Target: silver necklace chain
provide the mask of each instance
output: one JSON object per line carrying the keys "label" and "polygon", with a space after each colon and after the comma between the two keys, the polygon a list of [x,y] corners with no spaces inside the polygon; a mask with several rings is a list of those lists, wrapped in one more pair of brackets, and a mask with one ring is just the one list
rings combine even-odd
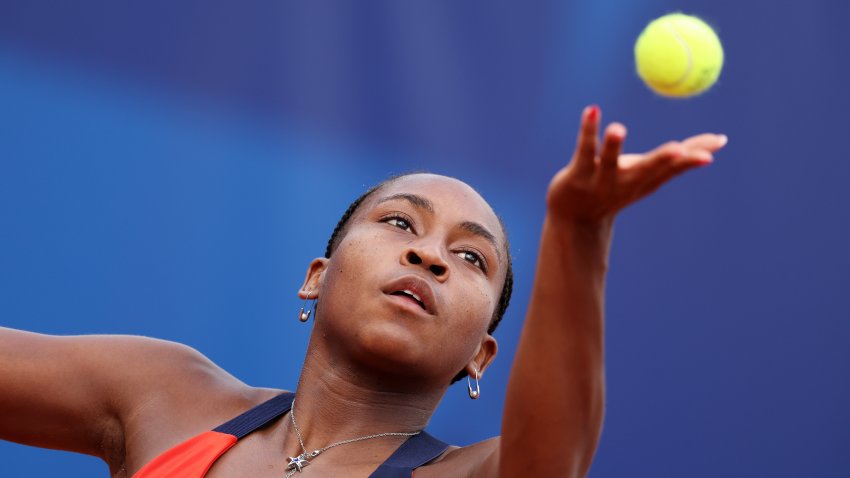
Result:
{"label": "silver necklace chain", "polygon": [[299,429],[296,422],[294,413],[295,407],[295,401],[293,398],[290,414],[291,422],[303,453],[295,457],[290,457],[285,478],[290,478],[296,473],[300,473],[304,467],[310,464],[310,460],[316,457],[322,453],[332,448],[343,445],[375,438],[391,436],[411,436],[418,435],[422,431],[410,432],[387,432],[348,439],[333,443],[322,448],[308,452],[305,446]]}

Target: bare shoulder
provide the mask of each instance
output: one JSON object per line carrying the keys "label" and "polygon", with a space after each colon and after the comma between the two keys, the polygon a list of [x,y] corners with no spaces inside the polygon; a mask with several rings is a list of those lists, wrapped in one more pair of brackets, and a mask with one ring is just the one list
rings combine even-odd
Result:
{"label": "bare shoulder", "polygon": [[247,385],[220,367],[199,351],[185,344],[140,336],[91,336],[92,341],[102,340],[107,343],[95,348],[103,357],[93,357],[96,361],[104,363],[110,362],[122,365],[113,371],[113,380],[122,386],[120,391],[116,391],[117,400],[124,402],[117,407],[121,410],[125,427],[132,433],[147,427],[138,421],[166,421],[160,427],[173,428],[183,422],[190,422],[197,416],[205,416],[216,410],[229,411],[261,399],[270,393]]}
{"label": "bare shoulder", "polygon": [[440,457],[431,463],[416,470],[416,478],[444,477],[459,478],[495,477],[498,473],[498,454],[500,443],[500,437],[495,437],[464,447],[451,447]]}
{"label": "bare shoulder", "polygon": [[125,362],[127,366],[125,377],[127,388],[122,394],[126,404],[122,407],[122,442],[124,453],[113,457],[109,465],[136,469],[162,452],[198,434],[212,429],[239,414],[283,392],[283,390],[252,387],[242,382],[195,349],[183,344],[145,337],[113,336],[109,348],[115,347],[126,351]]}
{"label": "bare shoulder", "polygon": [[179,400],[189,395],[214,390],[236,390],[248,387],[215,364],[200,352],[186,345],[165,340],[139,336],[115,335],[86,335],[88,336],[54,337],[59,350],[65,350],[63,356],[75,363],[76,367],[90,379],[119,415],[126,415],[146,402],[157,400]]}
{"label": "bare shoulder", "polygon": [[137,449],[155,448],[165,437],[178,437],[250,406],[280,391],[249,387],[216,365],[201,353],[185,345],[146,337],[110,335],[52,336],[0,327],[0,439],[36,446],[80,452],[101,457],[111,465],[120,464]]}
{"label": "bare shoulder", "polygon": [[129,388],[123,393],[148,395],[164,389],[176,390],[185,388],[190,389],[200,386],[216,386],[244,387],[245,385],[212,362],[209,358],[190,346],[175,342],[147,337],[111,335],[112,336],[91,336],[79,337],[81,347],[89,350],[89,360],[96,364],[113,365],[121,365],[113,371]]}
{"label": "bare shoulder", "polygon": [[260,390],[248,386],[224,370],[199,351],[185,344],[141,336],[107,335],[92,335],[75,337],[60,337],[59,340],[67,340],[76,351],[68,355],[78,357],[84,369],[119,420],[126,439],[143,430],[153,421],[159,429],[170,429],[192,421],[195,417],[209,414],[210,410],[227,409],[230,403],[237,409],[241,403],[251,402],[261,395]]}

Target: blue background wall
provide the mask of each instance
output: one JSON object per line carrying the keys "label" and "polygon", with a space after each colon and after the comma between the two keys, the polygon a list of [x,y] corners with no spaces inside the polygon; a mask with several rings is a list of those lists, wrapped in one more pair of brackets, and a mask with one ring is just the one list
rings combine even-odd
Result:
{"label": "blue background wall", "polygon": [[[571,152],[581,107],[592,102],[630,127],[629,150],[644,150],[666,140],[704,131],[725,132],[731,141],[712,166],[684,177],[620,216],[613,250],[607,301],[608,402],[606,423],[591,477],[850,476],[850,281],[849,166],[847,155],[850,59],[849,3],[837,1],[618,1],[580,2],[86,2],[2,2],[0,14],[0,325],[58,334],[103,333],[145,334],[193,345],[249,384],[294,388],[310,330],[296,322],[296,291],[310,258],[322,254],[324,242],[351,198],[391,173],[423,168],[460,177],[480,189],[504,218],[511,234],[517,279],[514,303],[498,333],[502,353],[483,383],[483,398],[472,404],[459,386],[452,388],[432,422],[431,432],[462,445],[497,434],[507,377],[530,288],[547,181]],[[699,14],[716,27],[728,53],[720,83],[704,96],[674,102],[651,94],[637,79],[631,58],[633,41],[648,20],[674,10]],[[2,476],[107,476],[107,468],[94,458],[0,443]]]}

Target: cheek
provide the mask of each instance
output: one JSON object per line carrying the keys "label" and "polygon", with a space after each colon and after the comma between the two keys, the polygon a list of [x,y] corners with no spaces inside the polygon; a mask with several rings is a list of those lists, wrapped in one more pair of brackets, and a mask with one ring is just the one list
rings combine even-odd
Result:
{"label": "cheek", "polygon": [[460,317],[457,318],[460,330],[465,336],[478,336],[485,332],[488,328],[495,309],[496,299],[493,295],[488,286],[485,284],[466,288],[455,302],[455,310],[460,311]]}
{"label": "cheek", "polygon": [[327,313],[333,311],[341,313],[346,312],[346,308],[357,306],[360,297],[375,287],[375,280],[372,276],[379,269],[380,259],[380,245],[374,235],[370,236],[352,235],[344,240],[334,253],[322,280],[322,293],[326,306]]}
{"label": "cheek", "polygon": [[431,356],[440,358],[440,368],[453,377],[472,357],[489,326],[495,305],[492,294],[487,286],[468,286],[459,290],[452,302],[452,312],[447,320],[452,326],[440,328],[440,335],[438,339],[433,341],[430,347]]}

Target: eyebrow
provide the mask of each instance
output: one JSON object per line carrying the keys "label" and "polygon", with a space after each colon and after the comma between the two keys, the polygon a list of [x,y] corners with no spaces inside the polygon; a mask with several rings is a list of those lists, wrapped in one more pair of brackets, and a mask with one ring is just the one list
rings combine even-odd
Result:
{"label": "eyebrow", "polygon": [[[488,241],[493,247],[496,253],[499,262],[502,262],[502,255],[494,235],[489,230],[479,223],[471,221],[464,221],[459,225],[462,229],[470,233],[481,237]],[[416,207],[424,210],[431,214],[435,214],[433,204],[429,199],[418,195],[407,193],[399,193],[380,199],[377,204],[395,200],[404,200]]]}
{"label": "eyebrow", "polygon": [[399,193],[384,198],[379,201],[378,204],[394,200],[405,200],[418,208],[423,209],[432,214],[434,213],[433,203],[428,199],[418,195],[406,193]]}
{"label": "eyebrow", "polygon": [[461,228],[473,234],[484,238],[492,245],[500,262],[502,261],[502,257],[500,249],[497,244],[495,236],[487,229],[485,227],[478,223],[470,221],[465,221],[461,223]]}

